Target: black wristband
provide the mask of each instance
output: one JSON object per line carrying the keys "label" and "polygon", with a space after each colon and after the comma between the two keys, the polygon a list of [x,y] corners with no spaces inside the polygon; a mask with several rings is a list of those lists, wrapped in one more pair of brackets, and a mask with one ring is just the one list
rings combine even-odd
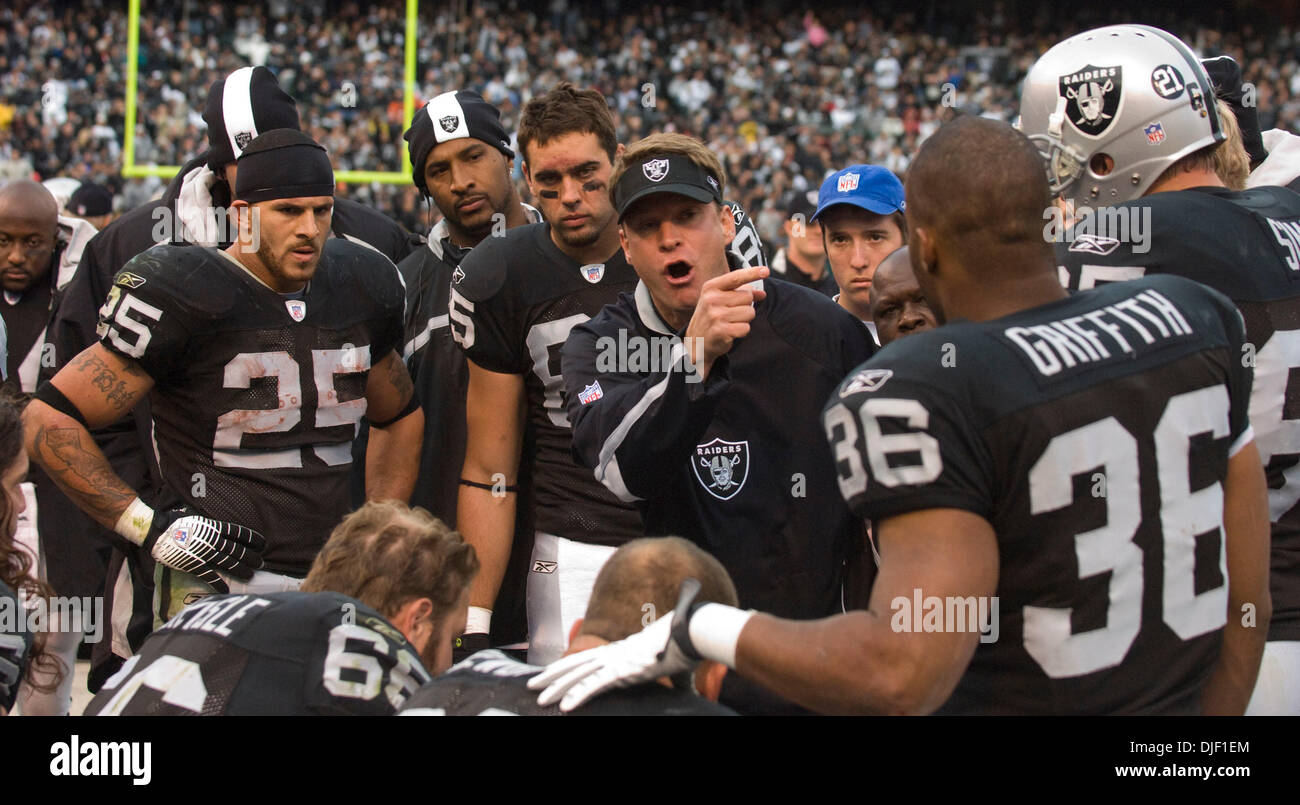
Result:
{"label": "black wristband", "polygon": [[81,411],[54,385],[47,380],[38,389],[33,398],[76,420],[89,431],[90,427]]}
{"label": "black wristband", "polygon": [[416,395],[412,393],[407,403],[399,413],[393,417],[383,422],[378,422],[367,417],[364,418],[371,428],[384,428],[404,418],[421,407]]}
{"label": "black wristband", "polygon": [[[498,487],[494,484],[490,484],[473,481],[464,478],[460,478],[458,484],[491,491],[496,491]],[[518,488],[517,485],[508,485],[501,488],[506,492],[517,492]]]}

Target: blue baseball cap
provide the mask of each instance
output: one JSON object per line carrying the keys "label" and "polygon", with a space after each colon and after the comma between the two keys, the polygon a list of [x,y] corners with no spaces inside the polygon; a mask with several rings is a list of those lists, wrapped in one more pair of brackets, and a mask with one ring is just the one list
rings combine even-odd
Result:
{"label": "blue baseball cap", "polygon": [[902,183],[891,171],[879,166],[858,164],[852,165],[829,176],[822,184],[819,191],[817,208],[811,220],[818,219],[827,208],[841,204],[851,204],[876,214],[885,215],[905,209],[904,190]]}

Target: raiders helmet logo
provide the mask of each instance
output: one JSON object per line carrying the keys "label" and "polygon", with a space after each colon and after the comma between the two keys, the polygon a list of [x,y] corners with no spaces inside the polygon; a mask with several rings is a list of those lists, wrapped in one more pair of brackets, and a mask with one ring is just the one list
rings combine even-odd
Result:
{"label": "raiders helmet logo", "polygon": [[654,182],[658,182],[665,178],[669,169],[669,160],[665,158],[651,160],[643,164],[642,168],[643,172],[647,179]]}
{"label": "raiders helmet logo", "polygon": [[892,376],[892,370],[884,369],[872,369],[860,372],[847,381],[839,392],[839,396],[843,398],[858,392],[873,392],[879,390]]}
{"label": "raiders helmet logo", "polygon": [[1066,115],[1070,122],[1080,133],[1090,137],[1099,137],[1109,128],[1115,117],[1122,101],[1122,70],[1121,66],[1099,67],[1089,64],[1072,73],[1059,77],[1059,94],[1066,99]]}
{"label": "raiders helmet logo", "polygon": [[447,115],[439,119],[439,123],[441,127],[446,133],[450,134],[455,132],[459,126],[459,116],[455,115]]}
{"label": "raiders helmet logo", "polygon": [[240,150],[241,152],[246,149],[253,139],[253,134],[250,132],[241,132],[234,133],[234,140],[236,145]]}
{"label": "raiders helmet logo", "polygon": [[697,446],[692,462],[692,468],[697,479],[707,492],[721,500],[729,500],[739,492],[747,479],[749,464],[749,441],[731,442],[716,438],[711,441]]}

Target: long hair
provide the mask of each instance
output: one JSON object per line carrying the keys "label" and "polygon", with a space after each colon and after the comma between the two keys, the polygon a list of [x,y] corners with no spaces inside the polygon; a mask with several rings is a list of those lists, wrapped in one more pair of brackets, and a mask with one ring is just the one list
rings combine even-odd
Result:
{"label": "long hair", "polygon": [[[0,579],[18,595],[21,603],[24,592],[29,600],[42,598],[48,600],[55,592],[35,574],[31,555],[14,543],[18,514],[10,504],[8,493],[0,489]],[[5,474],[13,467],[24,447],[22,418],[18,403],[6,393],[0,393],[0,474]],[[46,633],[34,633],[30,659],[27,666],[25,679],[32,688],[43,693],[54,692],[63,673],[68,672],[56,656],[46,651]],[[38,678],[38,672],[46,679],[43,683]]]}

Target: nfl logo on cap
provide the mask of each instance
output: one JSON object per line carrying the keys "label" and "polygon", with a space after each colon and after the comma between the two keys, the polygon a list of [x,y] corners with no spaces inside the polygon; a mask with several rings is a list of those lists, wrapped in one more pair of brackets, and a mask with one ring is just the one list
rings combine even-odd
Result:
{"label": "nfl logo on cap", "polygon": [[852,191],[857,189],[859,180],[859,174],[855,173],[847,173],[839,177],[837,185],[837,191],[842,193]]}
{"label": "nfl logo on cap", "polygon": [[297,322],[301,322],[305,317],[306,311],[305,302],[298,300],[286,300],[286,307],[291,317]]}

